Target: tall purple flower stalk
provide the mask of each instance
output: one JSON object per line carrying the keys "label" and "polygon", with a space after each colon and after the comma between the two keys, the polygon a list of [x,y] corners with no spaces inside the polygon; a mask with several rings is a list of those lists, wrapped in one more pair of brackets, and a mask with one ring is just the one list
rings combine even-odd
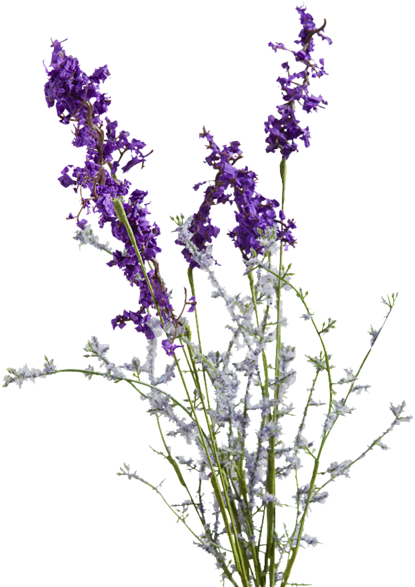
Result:
{"label": "tall purple flower stalk", "polygon": [[[269,42],[267,46],[277,53],[282,50],[288,51],[294,56],[294,60],[305,65],[304,69],[298,72],[290,73],[291,69],[289,61],[281,62],[281,69],[287,72],[286,76],[279,75],[275,80],[281,89],[281,94],[284,104],[275,107],[281,118],[276,118],[273,114],[269,114],[263,128],[268,134],[265,140],[267,144],[265,153],[275,153],[278,149],[283,157],[288,160],[293,152],[299,153],[298,145],[294,139],[300,139],[307,150],[310,146],[311,135],[309,126],[302,128],[299,121],[295,115],[296,102],[302,103],[301,109],[309,115],[321,108],[326,110],[329,103],[324,98],[321,92],[318,96],[307,91],[311,83],[309,76],[309,69],[311,78],[320,78],[326,75],[330,75],[325,69],[326,57],[320,57],[318,61],[319,65],[313,60],[312,55],[316,46],[314,35],[318,35],[321,39],[326,41],[329,46],[333,44],[333,39],[322,32],[327,27],[327,19],[324,17],[322,27],[317,27],[312,15],[306,11],[307,6],[296,6],[296,11],[300,18],[301,30],[294,43],[301,46],[300,51],[293,51],[281,43],[275,43]],[[295,82],[294,79],[301,79],[302,83]]]}
{"label": "tall purple flower stalk", "polygon": [[[139,311],[123,311],[112,320],[112,327],[123,328],[127,321],[133,321],[138,332],[144,332],[148,340],[156,336],[148,324],[151,318],[149,309],[155,305],[144,275],[125,227],[118,219],[113,206],[113,199],[120,199],[131,227],[143,260],[151,265],[148,275],[163,320],[177,323],[165,284],[161,276],[156,256],[162,249],[156,244],[160,229],[156,223],[150,224],[147,218],[149,211],[144,201],[148,193],[137,189],[128,196],[131,182],[118,180],[116,174],[120,167],[120,161],[127,152],[131,152],[132,158],[120,169],[125,173],[139,163],[144,167],[145,160],[153,151],[143,155],[145,142],[135,139],[129,140],[129,133],[125,131],[116,132],[118,122],[105,118],[105,128],[100,116],[108,110],[111,99],[99,91],[99,86],[110,75],[107,65],[96,69],[90,77],[81,70],[77,59],[67,55],[58,41],[54,41],[50,72],[45,68],[49,79],[45,86],[45,96],[49,109],[56,103],[56,111],[62,124],[68,125],[71,121],[75,122],[73,145],[78,148],[86,146],[87,150],[84,168],[67,165],[58,179],[63,187],[75,186],[73,190],[81,196],[81,207],[75,218],[80,229],[84,230],[87,223],[86,218],[79,220],[82,211],[100,213],[99,226],[110,223],[113,236],[124,244],[124,252],[118,250],[113,253],[113,259],[106,265],[120,267],[131,285],[140,286]],[[172,344],[167,340],[162,344],[168,354],[172,354]],[[195,307],[191,297],[190,305],[190,312]],[[71,212],[68,219],[75,219]]]}
{"label": "tall purple flower stalk", "polygon": [[[203,126],[203,132],[199,134],[199,138],[207,138],[208,142],[207,148],[211,150],[211,154],[205,158],[205,162],[217,171],[213,185],[208,186],[205,192],[204,199],[197,212],[193,216],[190,231],[193,235],[191,240],[200,251],[205,250],[206,244],[212,242],[212,238],[216,238],[220,231],[218,227],[212,225],[210,215],[211,207],[218,204],[228,202],[236,207],[235,215],[236,225],[227,235],[233,240],[235,247],[239,248],[245,261],[251,257],[253,248],[257,254],[263,254],[264,248],[261,244],[259,230],[263,231],[268,227],[276,227],[276,239],[294,246],[295,242],[291,230],[296,227],[293,220],[283,222],[286,218],[282,208],[277,215],[275,209],[281,205],[274,199],[267,199],[255,191],[257,174],[249,170],[247,166],[243,169],[237,169],[234,164],[243,157],[239,141],[234,141],[220,149],[213,139],[212,135]],[[188,262],[191,269],[200,266],[191,257],[188,251],[185,247],[181,252]],[[193,189],[197,191],[206,181],[195,185]],[[175,243],[183,246],[183,242],[177,239]],[[229,187],[234,193],[226,193]]]}

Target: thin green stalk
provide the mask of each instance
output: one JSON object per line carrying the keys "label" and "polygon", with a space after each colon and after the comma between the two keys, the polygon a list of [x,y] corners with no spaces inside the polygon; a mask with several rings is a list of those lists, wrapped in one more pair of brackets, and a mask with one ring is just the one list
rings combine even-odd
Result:
{"label": "thin green stalk", "polygon": [[192,504],[199,518],[199,520],[203,525],[203,521],[200,514],[199,510],[193,499],[192,495],[185,481],[175,460],[172,456],[170,451],[165,440],[161,427],[159,419],[159,415],[157,413],[157,421],[159,432],[161,436],[165,449],[168,455],[167,459],[173,466],[175,470],[180,482],[185,488],[188,494]]}
{"label": "thin green stalk", "polygon": [[[249,528],[250,535],[255,535],[255,530],[253,515],[249,509],[248,491],[245,478],[245,473],[243,469],[243,463],[245,451],[245,439],[242,440],[241,455],[239,463],[239,467],[236,468],[238,479],[247,514],[246,518]],[[250,540],[250,548],[254,561],[256,576],[254,577],[257,587],[261,587],[262,577],[262,571],[259,559],[259,552],[260,554],[259,545],[260,541],[259,539],[257,548]],[[245,419],[247,416],[247,403],[245,399],[244,414]],[[248,394],[249,386],[249,381],[246,390],[246,395]]]}
{"label": "thin green stalk", "polygon": [[130,224],[126,215],[122,202],[118,199],[114,199],[113,202],[114,210],[116,213],[118,219],[125,227],[128,235],[133,246],[148,287],[152,297],[155,306],[158,312],[160,320],[164,327],[164,321],[162,317],[160,309],[155,297],[153,289],[146,270],[139,250]]}
{"label": "thin green stalk", "polygon": [[[136,391],[142,396],[147,399],[147,395],[145,394],[135,387],[135,385],[141,385],[149,388],[154,389],[172,399],[175,404],[176,405],[186,412],[186,413],[193,421],[194,419],[191,413],[185,406],[165,391],[160,389],[156,386],[140,381],[130,379],[126,378],[121,378],[114,382],[117,383],[123,380],[133,386]],[[53,375],[58,373],[67,372],[81,373],[92,376],[97,375],[104,377],[106,376],[106,373],[102,373],[94,371],[79,369],[60,369],[47,374],[48,375]]]}
{"label": "thin green stalk", "polygon": [[[265,568],[269,568],[269,587],[275,587],[275,543],[274,534],[277,523],[277,510],[273,502],[267,503],[266,528],[266,538],[267,548],[265,558]],[[280,376],[279,359],[282,345],[281,310],[281,304],[282,288],[281,281],[279,278],[276,290],[277,298],[277,322],[275,348],[275,360],[274,375],[276,380]],[[272,495],[276,495],[277,489],[276,483],[275,462],[275,437],[271,436],[268,454],[267,491]],[[285,211],[285,202],[287,186],[287,179],[288,169],[287,160],[283,157],[280,162],[279,169],[282,185],[281,210]],[[280,242],[279,265],[279,274],[282,275],[283,269],[283,261],[284,245],[282,241]],[[268,417],[269,421],[275,421],[275,405]],[[279,396],[280,385],[276,384],[274,394],[274,399]]]}
{"label": "thin green stalk", "polygon": [[[265,351],[263,348],[262,353],[262,357],[264,370],[264,374],[265,380],[263,388],[263,397],[269,397],[269,380],[268,365]],[[259,327],[259,320],[256,297],[254,283],[252,273],[249,273],[248,275],[250,286],[253,303],[256,317],[257,326]],[[269,535],[268,533],[267,542],[267,547],[264,562],[264,566],[263,573],[261,570],[261,575],[265,580],[266,576],[265,571],[267,564],[269,544]],[[261,424],[261,430],[265,424],[265,418]],[[267,509],[267,514],[269,511],[269,506],[274,504],[268,504]],[[267,311],[269,310],[269,306],[267,306]],[[259,443],[259,451],[261,445]],[[268,486],[267,488],[268,492],[269,490]],[[265,508],[264,513],[265,515]],[[268,485],[268,479],[267,482]]]}
{"label": "thin green stalk", "polygon": [[[324,433],[317,456],[315,460],[308,496],[302,517],[296,545],[293,549],[285,570],[281,587],[285,587],[290,584],[288,580],[298,553],[299,548],[306,517],[311,500],[318,472],[319,464],[322,451],[330,433],[338,419],[338,415],[330,430]],[[320,332],[315,324],[313,318],[311,318],[314,327],[320,339],[324,351],[326,363],[326,369],[328,373],[328,377],[330,396],[330,403],[329,414],[331,411],[334,391],[332,387],[331,372],[327,351],[321,336]],[[297,291],[295,287],[290,284],[289,285],[294,289],[306,308],[308,314],[311,315],[303,296]],[[365,356],[360,366],[356,376],[358,376],[373,347],[372,347]],[[379,439],[377,439],[363,454],[367,453]],[[347,398],[351,392],[353,386],[353,382],[346,397]],[[382,329],[390,313],[389,312],[384,321]],[[355,463],[357,459],[348,466],[350,466]],[[322,488],[321,486],[318,490],[319,492]],[[379,437],[383,437],[385,433]]]}
{"label": "thin green stalk", "polygon": [[[227,498],[227,489],[223,480],[227,477],[220,467],[219,458],[216,448],[216,437],[213,436],[213,424],[207,412],[204,402],[205,396],[209,410],[213,409],[210,402],[209,389],[206,376],[206,371],[202,364],[203,382],[205,391],[204,395],[199,387],[199,390],[207,426],[209,431],[209,435],[212,439],[212,447],[218,466],[219,478],[221,479],[224,492],[229,507],[229,502]],[[200,329],[198,308],[196,303],[194,313],[198,346],[199,344],[199,352],[203,355],[202,339]],[[213,467],[211,467],[212,474],[211,477],[212,487],[215,493],[218,503],[223,505],[222,498]],[[196,290],[193,271],[189,266],[187,269],[187,277],[190,287],[191,295],[196,297]],[[189,354],[189,358],[193,365],[197,374],[197,368],[194,362],[192,350],[186,345]],[[236,542],[239,551],[239,540],[236,538]],[[222,519],[225,511],[221,511]],[[231,545],[231,537],[228,538]],[[239,558],[243,554],[239,552]],[[246,562],[245,560],[245,571],[246,569]],[[232,547],[232,552],[235,550]],[[208,456],[209,454],[206,450]]]}
{"label": "thin green stalk", "polygon": [[[226,476],[221,466],[217,450],[214,433],[208,415],[203,395],[199,384],[198,388],[206,421],[209,431],[209,435],[212,441],[212,446],[216,462],[218,467],[218,471],[225,497],[226,505],[229,512],[231,523],[236,539],[236,544],[234,545],[231,533],[232,532],[228,521],[218,482],[210,457],[209,453],[206,449],[206,452],[212,472],[211,480],[225,524],[226,529],[233,549],[237,549],[234,552],[235,563],[244,585],[248,586],[247,568],[244,565],[244,557],[237,537],[238,531],[230,500],[228,494],[228,486]],[[192,360],[193,351],[188,343],[189,352]],[[189,402],[192,402],[186,388],[185,387]],[[200,355],[208,362],[206,358],[200,351]],[[196,413],[195,414],[195,420],[198,425]],[[211,365],[215,372],[217,370]],[[184,380],[181,372],[182,381]],[[196,370],[196,378],[198,376]]]}

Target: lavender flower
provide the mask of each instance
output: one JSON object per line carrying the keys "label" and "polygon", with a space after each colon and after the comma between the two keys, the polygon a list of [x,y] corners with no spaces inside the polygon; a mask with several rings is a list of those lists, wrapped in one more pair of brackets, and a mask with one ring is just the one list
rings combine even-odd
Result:
{"label": "lavender flower", "polygon": [[[285,213],[287,162],[293,152],[299,153],[298,139],[309,149],[311,135],[309,126],[302,128],[295,115],[297,102],[307,115],[329,105],[325,98],[309,93],[310,80],[327,75],[324,57],[316,64],[312,57],[318,37],[332,46],[332,39],[325,35],[327,20],[318,28],[305,5],[295,7],[302,27],[296,42],[302,49],[292,52],[282,43],[267,43],[273,51],[288,50],[305,70],[291,73],[288,60],[280,66],[287,75],[276,77],[284,103],[276,108],[279,118],[269,115],[264,123],[266,154],[280,153],[281,200],[266,198],[256,190],[258,175],[247,167],[236,167],[243,154],[239,140],[220,147],[204,124],[198,138],[205,138],[210,154],[203,161],[216,172],[214,179],[206,188],[198,211],[186,218],[181,214],[171,216],[177,237],[174,241],[187,265],[190,298],[184,286],[184,302],[178,317],[171,302],[172,296],[163,277],[157,257],[162,251],[157,242],[161,230],[156,221],[149,223],[148,189],[130,191],[131,182],[116,178],[119,168],[124,175],[139,163],[142,170],[153,149],[143,154],[147,144],[123,130],[116,134],[118,123],[105,116],[105,129],[100,117],[107,114],[112,97],[98,88],[110,75],[107,63],[88,75],[80,69],[78,58],[68,55],[59,40],[52,41],[51,69],[42,62],[48,79],[43,88],[48,109],[54,106],[61,125],[75,123],[73,148],[87,148],[83,167],[65,165],[58,179],[61,186],[79,193],[79,210],[75,217],[70,211],[66,219],[76,221],[74,237],[80,250],[86,244],[109,255],[108,267],[118,267],[130,287],[139,288],[139,310],[124,309],[109,321],[113,331],[131,321],[135,332],[144,334],[146,341],[146,362],[136,355],[119,365],[110,360],[111,345],[91,335],[84,346],[82,358],[98,362],[79,369],[60,368],[45,354],[42,370],[25,364],[21,368],[7,367],[2,387],[18,386],[64,372],[81,373],[88,382],[98,375],[115,384],[126,382],[138,393],[139,400],[149,403],[146,413],[155,418],[164,450],[148,447],[170,464],[187,497],[179,503],[169,503],[161,491],[166,478],[155,484],[142,477],[124,461],[116,475],[141,482],[157,493],[175,517],[193,536],[192,544],[212,556],[221,579],[236,587],[281,587],[312,584],[289,581],[300,548],[315,548],[324,542],[304,530],[314,506],[326,504],[330,494],[326,487],[341,477],[350,478],[351,468],[377,446],[384,452],[392,448],[382,440],[397,427],[414,419],[414,414],[405,415],[407,400],[387,405],[393,417],[391,424],[355,457],[329,463],[324,471],[320,469],[322,453],[330,434],[339,419],[352,415],[358,407],[348,404],[351,394],[370,393],[371,384],[360,383],[360,374],[395,305],[399,290],[380,299],[389,308],[379,329],[369,323],[369,348],[356,372],[351,366],[343,367],[344,376],[333,382],[331,358],[323,338],[337,327],[337,320],[330,315],[318,326],[315,311],[306,301],[309,293],[293,283],[292,263],[283,264],[283,253],[299,244],[293,233],[298,224]],[[312,324],[322,348],[316,356],[305,355],[315,374],[292,443],[285,442],[282,418],[295,416],[296,405],[287,397],[298,376],[292,365],[298,350],[282,341],[282,329],[288,326],[282,293],[293,292],[304,308],[299,318]],[[226,234],[240,252],[244,275],[248,280],[251,295],[231,295],[219,281],[212,267],[221,266],[214,254],[214,241],[222,230],[211,222],[210,209],[219,204],[235,205],[235,226]],[[232,332],[226,351],[203,351],[194,275],[195,269],[205,274],[212,287],[211,298],[222,298],[231,321],[223,326]],[[89,222],[80,216],[85,209],[87,215],[98,213],[98,229],[110,224],[112,236],[124,246],[114,250],[109,242],[102,243]],[[319,411],[321,429],[318,446],[304,435],[310,408]],[[182,437],[188,446],[197,445],[198,460],[175,453],[166,439]],[[288,504],[277,496],[277,482],[294,477],[294,489]],[[291,530],[283,520],[281,534],[276,527],[279,507],[295,510],[295,521]],[[253,410],[259,412],[260,424],[255,430],[256,446],[251,452],[246,445]],[[179,374],[187,400],[180,401],[166,389]],[[317,380],[322,374],[328,382],[326,401],[315,397]],[[170,360],[160,375],[156,373],[159,338],[161,348]],[[314,464],[310,479],[300,485],[299,475],[307,458]],[[198,474],[198,490],[192,492],[181,469]],[[191,507],[201,523],[199,534],[188,523]],[[275,344],[275,361],[270,362],[265,352],[270,344]],[[219,432],[228,429],[227,444],[217,442]],[[164,434],[160,418],[175,426]],[[244,360],[234,360],[235,352],[246,349]],[[129,150],[131,159],[121,168],[121,160]],[[211,491],[209,508],[202,486]],[[191,375],[193,386],[190,391],[185,375]],[[209,182],[201,182],[193,186],[194,192]],[[212,513],[215,522],[207,522],[206,513]],[[221,543],[225,534],[231,548]],[[84,188],[90,191],[88,199],[83,196]],[[342,397],[340,386],[348,386]],[[278,267],[271,260],[278,256]],[[186,314],[192,314],[194,325]]]}
{"label": "lavender flower", "polygon": [[[147,219],[149,212],[144,202],[148,192],[133,190],[125,204],[131,183],[126,180],[120,181],[116,176],[122,157],[128,152],[133,153],[130,161],[120,169],[125,173],[139,163],[143,165],[152,151],[144,155],[142,151],[146,145],[142,140],[128,139],[130,133],[123,131],[116,133],[118,122],[105,118],[106,132],[100,116],[107,111],[112,100],[99,91],[99,86],[110,74],[107,65],[97,69],[88,77],[81,69],[77,59],[66,55],[60,42],[54,40],[50,72],[45,68],[49,79],[45,86],[45,97],[49,109],[56,104],[56,110],[62,124],[68,125],[71,121],[75,121],[72,144],[76,147],[87,147],[86,159],[84,168],[68,165],[62,171],[59,180],[63,187],[74,186],[75,193],[79,191],[81,198],[81,207],[76,217],[77,225],[82,231],[86,230],[87,219],[79,219],[83,210],[100,214],[99,226],[110,223],[113,236],[124,244],[124,251],[117,250],[113,252],[113,258],[107,265],[111,267],[116,265],[121,269],[131,285],[138,285],[140,289],[140,309],[136,311],[124,311],[112,320],[112,328],[123,328],[127,321],[134,322],[137,332],[144,332],[148,339],[154,338],[154,333],[149,324],[150,319],[149,308],[155,308],[154,301],[126,228],[119,220],[114,210],[113,200],[120,199],[143,259],[152,265],[148,275],[154,295],[164,321],[176,321],[164,281],[161,277],[156,255],[161,251],[156,239],[161,232],[157,224],[150,225]],[[106,246],[100,246],[90,234],[84,238],[78,233],[76,238],[82,242],[88,241],[100,248],[109,251]],[[173,352],[172,342],[165,340],[164,347],[168,355]],[[89,198],[84,195],[84,190],[89,190]],[[118,160],[114,160],[115,153],[119,153]],[[71,212],[67,218],[75,219]]]}

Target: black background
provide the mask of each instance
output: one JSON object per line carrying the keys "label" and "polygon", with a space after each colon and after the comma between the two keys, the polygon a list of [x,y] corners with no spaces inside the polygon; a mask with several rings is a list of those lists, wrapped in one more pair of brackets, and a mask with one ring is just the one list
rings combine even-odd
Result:
{"label": "black background", "polygon": [[[260,174],[259,192],[270,198],[280,198],[279,155],[265,155],[263,122],[281,100],[275,77],[283,73],[278,64],[289,56],[266,48],[267,41],[284,41],[289,48],[299,29],[294,4],[276,19],[257,13],[258,25],[251,34],[241,35],[230,18],[194,22],[193,28],[170,27],[165,13],[162,32],[153,20],[119,33],[102,32],[92,40],[72,24],[45,25],[38,33],[26,61],[34,80],[29,89],[33,130],[25,135],[32,143],[31,155],[16,176],[20,198],[4,202],[9,221],[4,237],[5,340],[4,366],[42,366],[42,352],[55,359],[58,367],[79,367],[89,362],[79,357],[90,334],[112,344],[110,358],[119,364],[137,354],[144,360],[145,339],[130,327],[112,332],[109,319],[124,308],[137,309],[137,291],[129,288],[119,270],[106,268],[107,256],[85,245],[80,255],[71,235],[75,227],[63,219],[69,211],[77,212],[77,196],[56,182],[65,164],[83,165],[84,151],[72,149],[69,128],[58,125],[55,109],[47,110],[41,88],[46,80],[40,60],[50,61],[49,36],[69,39],[64,48],[79,59],[87,74],[107,62],[113,78],[100,88],[114,97],[109,116],[154,150],[144,171],[134,168],[127,176],[135,188],[150,189],[151,209],[163,232],[159,239],[162,276],[175,294],[176,313],[182,307],[182,286],[187,284],[185,263],[173,241],[171,214],[195,212],[203,194],[190,189],[195,182],[212,179],[215,173],[201,161],[209,153],[197,134],[205,123],[219,145],[240,139],[245,158],[240,162]],[[294,283],[310,290],[309,305],[317,311],[317,324],[331,316],[339,319],[338,328],[324,339],[333,357],[335,381],[344,374],[341,368],[351,365],[356,371],[368,347],[369,321],[379,328],[386,308],[379,304],[380,295],[401,289],[397,305],[361,376],[362,383],[375,383],[372,393],[352,399],[358,412],[336,424],[323,458],[323,467],[335,459],[355,458],[393,419],[386,404],[408,399],[408,413],[414,410],[404,358],[410,358],[403,337],[408,297],[405,239],[395,225],[404,208],[396,170],[392,168],[378,96],[381,63],[367,59],[371,42],[364,31],[365,15],[352,26],[339,8],[308,6],[319,25],[326,15],[333,47],[318,41],[314,59],[324,55],[329,76],[312,82],[311,91],[329,100],[329,108],[308,116],[297,107],[297,116],[312,129],[311,148],[292,155],[288,162],[287,215],[297,218],[299,246],[285,255],[285,262],[293,261]],[[10,500],[26,538],[16,529],[35,574],[63,564],[69,575],[86,562],[91,578],[117,571],[123,577],[149,571],[157,585],[179,577],[181,585],[218,584],[218,575],[207,556],[191,545],[188,532],[148,487],[113,475],[124,460],[154,484],[168,476],[163,492],[170,502],[186,497],[169,466],[147,448],[147,443],[162,450],[155,421],[143,412],[147,407],[129,386],[113,386],[97,378],[88,384],[80,375],[66,374],[2,391],[8,435],[5,447],[10,463]],[[408,575],[407,547],[401,536],[413,519],[407,497],[414,432],[406,424],[384,440],[394,448],[386,454],[377,449],[352,469],[352,478],[331,485],[328,504],[315,507],[305,530],[327,544],[300,553],[291,578],[323,587],[341,584],[366,585]],[[303,308],[292,292],[285,295],[285,311],[291,326],[283,331],[283,340],[297,346],[298,379],[288,399],[303,407],[313,370],[305,365],[304,354],[317,355],[320,346],[311,325],[297,319]],[[212,221],[223,228],[215,246],[218,279],[233,293],[249,290],[237,252],[226,236],[226,228],[235,226],[230,206],[214,208]],[[205,275],[195,272],[204,349],[224,349],[230,333],[221,329],[228,318],[221,300],[211,300]],[[197,455],[181,440],[169,440],[175,454]],[[315,414],[305,433],[309,439],[318,438],[320,421]],[[16,506],[13,487],[25,484],[25,499]],[[286,500],[292,492],[292,476],[280,492]],[[285,421],[289,442],[298,420]],[[326,398],[326,384],[321,377],[317,397]],[[99,233],[102,241],[112,240],[108,226]],[[178,379],[168,390],[183,396]],[[47,535],[42,552],[36,538]],[[196,475],[186,477],[194,491]],[[194,530],[199,533],[196,517],[191,515]],[[87,217],[96,230],[96,215]],[[13,471],[25,471],[19,482]],[[251,16],[237,15],[239,24]],[[299,483],[309,480],[302,470]]]}

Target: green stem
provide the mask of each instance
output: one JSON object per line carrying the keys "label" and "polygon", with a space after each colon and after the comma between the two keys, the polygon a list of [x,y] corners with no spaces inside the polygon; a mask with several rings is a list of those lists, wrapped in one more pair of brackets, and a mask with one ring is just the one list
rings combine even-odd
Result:
{"label": "green stem", "polygon": [[[206,375],[206,371],[202,363],[203,381],[205,392],[203,395],[199,381],[197,376],[198,388],[203,405],[203,409],[206,423],[212,443],[212,450],[215,455],[216,461],[218,465],[219,478],[221,478],[223,487],[225,487],[223,481],[225,475],[220,466],[216,445],[216,438],[213,434],[213,424],[207,412],[205,404],[205,396],[207,403],[208,410],[212,409],[210,401],[209,389]],[[226,514],[215,471],[211,465],[211,482],[218,504],[220,504],[221,514],[228,532],[231,532],[228,523],[228,518]],[[203,354],[202,339],[200,329],[198,305],[195,305],[194,315],[196,327],[197,339],[200,354]],[[189,266],[187,269],[187,278],[189,283],[191,295],[197,297],[193,271]],[[193,368],[193,372],[198,373],[196,365],[193,358],[192,350],[186,345],[187,350],[189,354],[189,360],[192,364]],[[232,544],[231,538],[228,533],[229,538],[229,542],[232,548],[232,552],[236,563],[238,557],[235,556],[234,548]],[[235,545],[240,545],[237,539]],[[240,574],[242,581],[245,578]],[[209,453],[206,450],[206,453],[209,457]],[[227,490],[224,495],[227,497]],[[245,561],[245,571],[247,570]],[[240,558],[241,554],[238,548]],[[244,582],[248,581],[246,577]]]}
{"label": "green stem", "polygon": [[[265,380],[263,388],[263,397],[269,397],[269,379],[268,366],[266,354],[264,348],[262,351],[262,356],[264,372],[264,376]],[[256,319],[257,326],[259,327],[259,320],[255,288],[252,273],[249,273],[248,275],[252,298]],[[266,576],[265,571],[267,565],[267,561],[269,554],[269,547],[270,537],[268,531],[267,543],[267,548],[265,556],[264,566],[264,570],[263,572],[260,570],[258,578],[265,580]],[[267,509],[268,515],[269,517],[270,506],[275,504],[268,504]],[[260,428],[263,428],[265,421],[263,421]],[[269,310],[269,307],[267,305],[266,314]],[[268,523],[270,518],[267,518]],[[269,531],[269,522],[268,524],[268,529]],[[268,491],[270,489],[267,487]],[[275,477],[275,471],[274,474]]]}
{"label": "green stem", "polygon": [[136,243],[135,237],[130,224],[126,215],[122,202],[118,199],[114,199],[113,202],[114,210],[116,213],[118,219],[125,227],[128,235],[133,246],[148,287],[152,297],[154,305],[158,312],[161,323],[164,327],[164,320],[163,320],[159,306],[154,294],[153,288],[144,265],[142,257]]}
{"label": "green stem", "polygon": [[[271,501],[267,506],[267,557],[270,561],[269,583],[270,587],[274,587],[275,583],[275,530],[276,526],[275,511],[275,504]],[[281,349],[281,296],[282,284],[279,278],[277,288],[277,319],[276,342],[275,365],[275,380],[277,381],[280,375],[279,360]],[[275,495],[275,436],[271,436],[270,442],[267,481],[267,490],[271,495]],[[287,170],[286,159],[283,157],[280,164],[280,172],[282,183],[282,197],[281,210],[284,211],[285,200],[286,180]],[[283,270],[283,242],[280,240],[279,271],[280,276]],[[276,382],[274,395],[274,399],[279,400],[280,388],[280,384]],[[273,407],[272,421],[277,422],[277,405]],[[268,419],[271,420],[271,414]]]}
{"label": "green stem", "polygon": [[192,504],[199,518],[199,520],[204,526],[203,521],[198,508],[194,501],[192,496],[186,483],[182,475],[179,467],[177,463],[171,453],[168,447],[163,434],[160,423],[159,419],[159,415],[157,413],[157,421],[159,432],[161,436],[163,444],[168,455],[167,459],[173,466],[175,470],[180,482],[185,488],[188,494]]}
{"label": "green stem", "polygon": [[[193,365],[198,388],[201,401],[212,444],[213,451],[217,465],[220,479],[232,527],[229,524],[219,485],[208,450],[206,452],[212,472],[211,479],[213,487],[222,515],[234,555],[236,567],[241,577],[244,586],[248,587],[249,581],[249,563],[246,558],[246,554],[242,551],[238,537],[238,521],[234,509],[234,504],[230,502],[228,492],[228,485],[226,475],[221,466],[217,450],[215,435],[213,429],[213,420],[209,418],[204,398],[198,377],[196,365],[194,362],[192,347],[188,345],[190,357]],[[188,269],[188,277],[191,288],[192,295],[196,297],[195,288],[192,269]],[[200,332],[197,312],[197,308],[195,307],[197,329],[200,354],[202,355]],[[209,410],[211,409],[204,367],[203,372],[207,401]],[[235,545],[232,535],[232,530],[235,537]],[[195,419],[197,417],[195,412]]]}
{"label": "green stem", "polygon": [[[199,388],[199,391],[204,413],[208,427],[209,433],[221,483],[224,491],[225,498],[231,521],[232,531],[228,518],[214,467],[210,456],[208,447],[204,439],[204,435],[198,419],[197,414],[186,384],[183,374],[176,356],[174,353],[174,358],[190,405],[192,408],[194,420],[198,428],[200,440],[206,453],[207,458],[211,469],[211,480],[228,536],[238,572],[240,574],[244,587],[249,587],[249,581],[240,546],[237,536],[237,529],[229,499],[226,478],[221,466],[217,451],[216,440],[211,427],[202,393]],[[233,538],[232,530],[236,537],[236,543]]]}
{"label": "green stem", "polygon": [[[308,496],[301,521],[296,545],[293,549],[285,570],[281,587],[286,587],[286,585],[292,585],[288,581],[293,566],[298,553],[301,538],[305,522],[315,485],[322,451],[329,435],[335,424],[339,416],[337,416],[330,430],[324,433],[315,461],[309,489]],[[329,413],[331,412],[334,392],[332,386],[331,371],[327,351],[318,329],[312,317],[311,319],[314,327],[318,335],[324,351],[330,394],[330,404]],[[303,295],[292,285],[281,278],[284,282],[288,283],[297,294],[306,308],[308,314],[311,315]],[[376,443],[381,438],[387,433],[384,433],[358,458],[349,465],[350,466],[365,455]],[[372,347],[365,356],[360,366],[356,376],[358,376],[373,347]],[[353,386],[353,382],[346,397],[347,398],[351,392]],[[384,321],[382,328],[383,328],[389,316],[389,312]],[[317,490],[321,491],[322,487]],[[270,272],[276,275],[271,270]]]}

